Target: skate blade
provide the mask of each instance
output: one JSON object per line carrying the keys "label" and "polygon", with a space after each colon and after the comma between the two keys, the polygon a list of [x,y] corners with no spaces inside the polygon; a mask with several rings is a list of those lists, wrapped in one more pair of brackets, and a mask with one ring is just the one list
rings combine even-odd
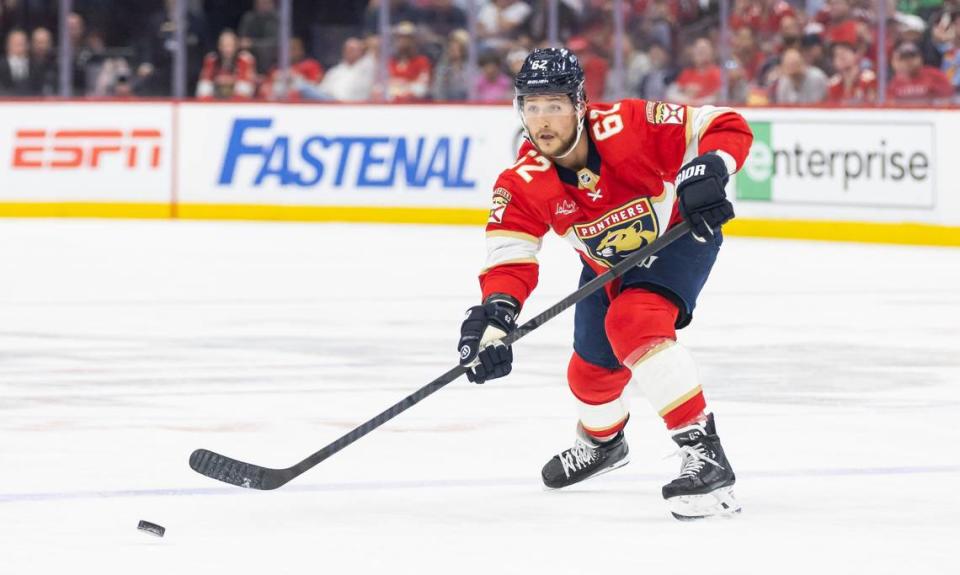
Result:
{"label": "skate blade", "polygon": [[544,485],[544,489],[547,491],[555,491],[569,487],[614,470],[624,466],[628,464],[630,460],[629,455],[624,457],[624,458],[609,466],[600,470],[593,474],[585,477],[577,482],[563,486],[557,487],[552,487]]}
{"label": "skate blade", "polygon": [[741,512],[742,508],[734,496],[732,486],[727,486],[702,495],[678,496],[667,500],[672,514],[678,520],[687,521],[719,517],[732,517]]}

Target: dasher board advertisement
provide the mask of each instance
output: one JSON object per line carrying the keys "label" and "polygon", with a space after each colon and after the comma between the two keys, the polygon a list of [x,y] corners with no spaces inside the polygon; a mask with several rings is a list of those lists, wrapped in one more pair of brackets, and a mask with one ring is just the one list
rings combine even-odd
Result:
{"label": "dasher board advertisement", "polygon": [[934,208],[936,183],[935,126],[932,121],[914,120],[894,122],[884,118],[853,120],[821,117],[814,111],[811,117],[749,122],[755,137],[749,158],[736,179],[737,199],[752,201],[766,201],[787,204],[811,204],[871,207],[897,207]]}
{"label": "dasher board advertisement", "polygon": [[514,163],[517,141],[518,121],[509,106],[415,106],[283,105],[275,106],[182,104],[179,109],[180,162],[178,196],[180,202],[206,204],[339,205],[488,207],[493,185],[498,173]]}
{"label": "dasher board advertisement", "polygon": [[9,103],[0,104],[0,189],[0,201],[31,203],[54,202],[83,202],[170,203],[173,144],[172,106],[168,104],[104,103],[67,104],[52,102],[23,104]]}

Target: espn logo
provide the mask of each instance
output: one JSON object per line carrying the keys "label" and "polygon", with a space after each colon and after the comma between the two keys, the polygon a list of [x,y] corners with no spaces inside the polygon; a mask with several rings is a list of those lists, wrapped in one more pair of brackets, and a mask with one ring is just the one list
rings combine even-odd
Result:
{"label": "espn logo", "polygon": [[61,130],[26,129],[17,131],[12,161],[13,169],[38,169],[51,168],[64,170],[90,168],[96,169],[105,165],[133,169],[146,167],[152,169],[159,168],[162,143],[162,132],[156,129],[106,130]]}

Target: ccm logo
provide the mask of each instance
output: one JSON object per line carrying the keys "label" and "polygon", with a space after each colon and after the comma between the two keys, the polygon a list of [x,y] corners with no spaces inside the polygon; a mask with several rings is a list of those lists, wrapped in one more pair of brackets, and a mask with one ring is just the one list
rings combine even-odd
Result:
{"label": "ccm logo", "polygon": [[107,157],[117,157],[123,166],[131,169],[145,166],[151,168],[159,167],[162,142],[162,133],[156,129],[108,130],[25,130],[17,130],[12,162],[12,167],[16,169],[34,169],[49,168],[66,169],[99,168]]}

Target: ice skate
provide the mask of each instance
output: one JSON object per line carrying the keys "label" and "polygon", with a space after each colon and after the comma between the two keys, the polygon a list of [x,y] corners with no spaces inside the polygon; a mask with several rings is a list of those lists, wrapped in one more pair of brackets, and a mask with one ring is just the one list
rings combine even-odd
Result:
{"label": "ice skate", "polygon": [[709,414],[705,422],[693,424],[675,431],[672,438],[679,446],[678,454],[682,456],[680,475],[662,488],[662,493],[667,502],[674,517],[680,520],[689,520],[720,516],[730,516],[740,512],[741,508],[735,498],[732,490],[736,477],[725,455],[716,432],[713,414]]}
{"label": "ice skate", "polygon": [[543,467],[542,474],[543,481],[546,486],[553,489],[562,488],[625,465],[629,462],[628,454],[629,450],[622,430],[609,442],[600,443],[589,436],[579,424],[577,430],[577,438],[573,447],[555,456]]}

